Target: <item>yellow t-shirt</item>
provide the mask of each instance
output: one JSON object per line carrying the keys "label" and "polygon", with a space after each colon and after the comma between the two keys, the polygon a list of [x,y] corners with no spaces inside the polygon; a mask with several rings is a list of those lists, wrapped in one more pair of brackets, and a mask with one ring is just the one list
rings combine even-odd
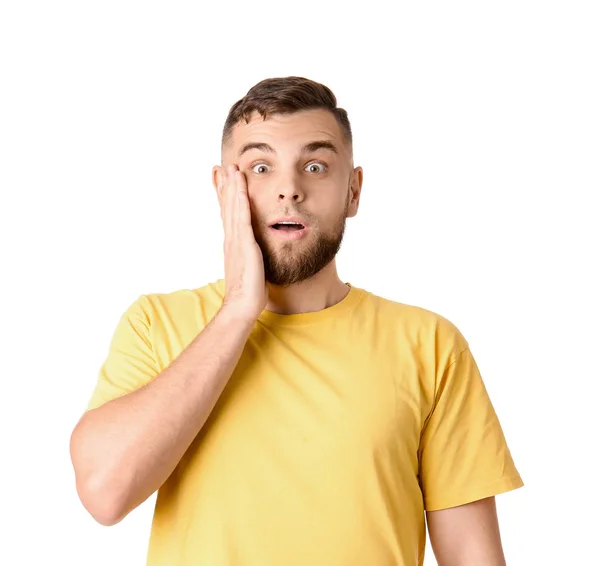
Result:
{"label": "yellow t-shirt", "polygon": [[[424,511],[456,506],[523,486],[466,338],[449,320],[429,310],[385,299],[352,285],[346,297],[336,305],[318,312],[283,315],[264,310],[254,326],[235,371],[209,418],[170,477],[159,489],[148,549],[147,566],[352,566],[422,566],[426,533]],[[223,278],[197,289],[141,295],[120,318],[88,409],[143,386],[169,365],[209,322],[221,306],[225,288]]]}

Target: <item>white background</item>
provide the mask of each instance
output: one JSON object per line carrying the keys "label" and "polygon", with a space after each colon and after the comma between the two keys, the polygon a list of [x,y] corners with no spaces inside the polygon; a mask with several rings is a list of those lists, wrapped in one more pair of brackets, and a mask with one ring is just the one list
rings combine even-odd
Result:
{"label": "white background", "polygon": [[[144,565],[155,495],[113,528],[98,525],[78,500],[69,453],[69,435],[88,402],[119,316],[139,294],[198,287],[222,276],[222,230],[217,200],[211,182],[211,166],[220,162],[220,133],[229,108],[255,83],[267,77],[301,75],[328,85],[349,114],[355,138],[355,163],[365,169],[360,213],[349,221],[338,264],[341,279],[385,297],[436,311],[454,322],[469,341],[500,418],[525,487],[497,498],[507,564],[597,565],[598,455],[599,250],[600,130],[600,21],[593,2],[530,1],[415,3],[248,2],[209,7],[197,2],[33,2],[5,1],[0,9],[0,200],[2,439],[2,564]],[[426,565],[436,564],[428,545]]]}

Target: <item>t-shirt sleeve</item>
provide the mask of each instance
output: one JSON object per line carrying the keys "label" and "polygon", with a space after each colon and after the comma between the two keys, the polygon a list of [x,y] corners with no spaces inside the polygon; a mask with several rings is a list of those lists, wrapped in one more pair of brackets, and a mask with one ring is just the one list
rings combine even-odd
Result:
{"label": "t-shirt sleeve", "polygon": [[111,340],[108,353],[100,369],[95,388],[88,404],[87,411],[96,408],[109,401],[138,389],[147,384],[159,373],[153,351],[150,334],[150,319],[147,311],[144,307],[148,302],[145,295],[141,295],[127,308],[118,321]]}
{"label": "t-shirt sleeve", "polygon": [[524,485],[514,463],[499,421],[469,346],[465,340],[443,372],[435,389],[435,397],[433,407],[423,427],[419,452],[419,476],[426,512],[457,506],[512,490]]}

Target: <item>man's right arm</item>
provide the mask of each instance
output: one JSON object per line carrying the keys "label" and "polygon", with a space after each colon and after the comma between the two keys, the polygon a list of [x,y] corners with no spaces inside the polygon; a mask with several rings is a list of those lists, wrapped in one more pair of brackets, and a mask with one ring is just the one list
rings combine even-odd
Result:
{"label": "man's right arm", "polygon": [[205,423],[234,371],[255,322],[254,318],[224,304],[221,309],[205,328],[181,353],[176,359],[153,380],[143,387],[87,412],[76,425],[70,439],[70,453],[76,476],[77,491],[84,506],[97,522],[107,526],[116,524],[143,502],[165,482]]}
{"label": "man's right arm", "polygon": [[168,367],[146,385],[86,413],[76,426],[71,436],[70,451],[75,473],[78,494],[84,506],[99,523],[109,526],[118,523],[132,510],[142,503],[166,481],[208,418],[240,359],[245,344],[258,317],[267,305],[268,294],[262,253],[253,233],[247,179],[235,163],[220,168],[217,192],[224,229],[225,280],[226,288],[221,309],[206,327]]}

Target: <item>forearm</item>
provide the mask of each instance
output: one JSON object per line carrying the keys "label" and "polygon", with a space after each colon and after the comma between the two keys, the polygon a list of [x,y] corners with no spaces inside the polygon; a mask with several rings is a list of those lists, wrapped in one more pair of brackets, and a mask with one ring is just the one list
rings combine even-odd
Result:
{"label": "forearm", "polygon": [[168,367],[146,386],[109,402],[87,413],[76,426],[71,438],[71,454],[77,482],[77,489],[83,504],[99,523],[110,525],[117,523],[158,489],[170,475],[208,418],[238,362],[253,325],[252,321],[229,312],[225,306],[205,328]]}

